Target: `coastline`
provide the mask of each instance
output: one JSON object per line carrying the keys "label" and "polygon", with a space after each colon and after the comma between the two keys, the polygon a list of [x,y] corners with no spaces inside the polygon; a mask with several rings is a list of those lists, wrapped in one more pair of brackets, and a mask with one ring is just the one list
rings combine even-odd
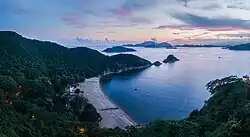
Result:
{"label": "coastline", "polygon": [[108,77],[119,74],[126,72],[135,71],[137,71],[145,69],[153,65],[151,64],[149,65],[142,66],[138,67],[131,67],[127,68],[129,67],[122,69],[121,69],[117,71],[111,71],[105,72],[101,75],[99,76],[101,81],[102,80],[103,80],[107,78]]}
{"label": "coastline", "polygon": [[[98,124],[102,127],[107,128],[113,128],[118,127],[124,129],[128,126],[135,126],[138,124],[130,118],[124,111],[119,108],[113,103],[110,101],[108,97],[104,94],[102,90],[99,82],[101,78],[95,77],[92,78],[88,79],[83,83],[79,83],[80,89],[85,92],[84,93],[90,103],[94,105],[97,110],[97,111],[101,116],[103,118],[101,122]],[[101,109],[106,109],[108,108],[118,108],[116,109],[103,110]]]}

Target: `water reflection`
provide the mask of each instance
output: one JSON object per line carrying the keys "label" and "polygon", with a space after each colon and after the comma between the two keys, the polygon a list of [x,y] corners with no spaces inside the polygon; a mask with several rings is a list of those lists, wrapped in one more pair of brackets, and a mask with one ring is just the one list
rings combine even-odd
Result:
{"label": "water reflection", "polygon": [[141,72],[131,73],[133,74],[127,73],[115,76],[112,80],[104,84],[104,92],[109,96],[111,100],[117,104],[135,120],[139,123],[145,123],[157,119],[180,119],[185,117],[194,109],[202,107],[204,103],[204,101],[208,99],[210,95],[205,88],[206,83],[216,78],[219,78],[231,75],[244,75],[249,74],[250,55],[249,52],[237,52],[216,48],[186,48],[173,50],[157,49],[148,49],[138,48],[135,54],[152,61],[165,59],[170,53],[181,59],[180,61],[172,64],[164,64],[159,67],[153,66]]}

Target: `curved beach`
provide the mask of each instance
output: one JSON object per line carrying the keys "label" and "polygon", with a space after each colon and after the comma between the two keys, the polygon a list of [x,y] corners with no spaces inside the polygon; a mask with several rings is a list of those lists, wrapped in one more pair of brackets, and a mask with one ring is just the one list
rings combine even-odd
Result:
{"label": "curved beach", "polygon": [[[111,128],[118,127],[123,129],[127,126],[133,126],[137,125],[125,112],[120,109],[113,103],[109,100],[107,96],[103,93],[100,86],[99,79],[98,77],[93,77],[95,78],[85,79],[87,80],[83,83],[80,83],[80,87],[82,91],[83,90],[85,95],[88,99],[90,103],[94,105],[98,112],[101,116],[103,118],[99,125],[102,127]],[[116,108],[118,109],[108,109],[110,108]]]}

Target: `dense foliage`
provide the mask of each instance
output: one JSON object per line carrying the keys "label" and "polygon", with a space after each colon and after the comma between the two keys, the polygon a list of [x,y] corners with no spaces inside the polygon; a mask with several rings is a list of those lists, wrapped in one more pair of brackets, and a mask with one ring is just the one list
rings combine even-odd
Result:
{"label": "dense foliage", "polygon": [[81,126],[92,130],[98,127],[98,121],[100,117],[93,105],[89,104],[86,99],[75,97],[69,101],[67,94],[66,87],[70,84],[79,82],[83,82],[86,78],[99,75],[108,70],[111,71],[117,71],[121,69],[148,65],[152,64],[150,62],[133,55],[117,55],[109,57],[102,54],[97,51],[82,47],[70,49],[54,43],[28,39],[14,32],[2,31],[0,33],[0,117],[0,136],[9,136],[7,137],[21,136],[25,137],[30,136],[65,136],[65,137],[81,135],[78,131]]}
{"label": "dense foliage", "polygon": [[100,117],[93,105],[88,103],[87,99],[76,97],[69,98],[65,95],[67,85],[82,81],[87,77],[95,76],[106,71],[116,71],[122,69],[150,65],[150,62],[133,55],[117,55],[110,57],[103,55],[97,51],[86,48],[79,48],[69,49],[53,43],[27,39],[13,32],[0,32],[0,125],[0,137],[78,137],[82,136],[95,137],[195,137],[248,137],[250,134],[250,85],[249,78],[243,79],[233,76],[228,77],[211,81],[206,85],[212,97],[207,101],[202,109],[193,111],[187,119],[174,121],[155,121],[141,127],[127,127],[126,130],[117,128],[113,129],[100,128],[98,124]]}

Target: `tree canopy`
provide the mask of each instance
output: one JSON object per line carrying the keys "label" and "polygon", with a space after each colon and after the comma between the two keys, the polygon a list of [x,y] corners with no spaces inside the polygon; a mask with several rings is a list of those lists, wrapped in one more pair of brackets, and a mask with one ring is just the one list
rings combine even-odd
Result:
{"label": "tree canopy", "polygon": [[[55,43],[28,39],[14,32],[8,31],[0,31],[0,106],[0,136],[16,137],[41,136],[62,136],[69,137],[84,136],[78,130],[80,127],[89,130],[98,129],[98,123],[100,117],[93,105],[87,103],[87,99],[74,97],[72,100],[62,96],[65,92],[66,86],[79,82],[83,82],[87,78],[100,75],[105,71],[108,70],[116,71],[123,68],[130,67],[147,66],[151,64],[150,62],[146,60],[133,55],[126,55],[106,56],[95,50],[83,47],[73,48],[67,48]],[[72,128],[74,126],[79,128]],[[70,105],[72,107],[66,107]]]}

